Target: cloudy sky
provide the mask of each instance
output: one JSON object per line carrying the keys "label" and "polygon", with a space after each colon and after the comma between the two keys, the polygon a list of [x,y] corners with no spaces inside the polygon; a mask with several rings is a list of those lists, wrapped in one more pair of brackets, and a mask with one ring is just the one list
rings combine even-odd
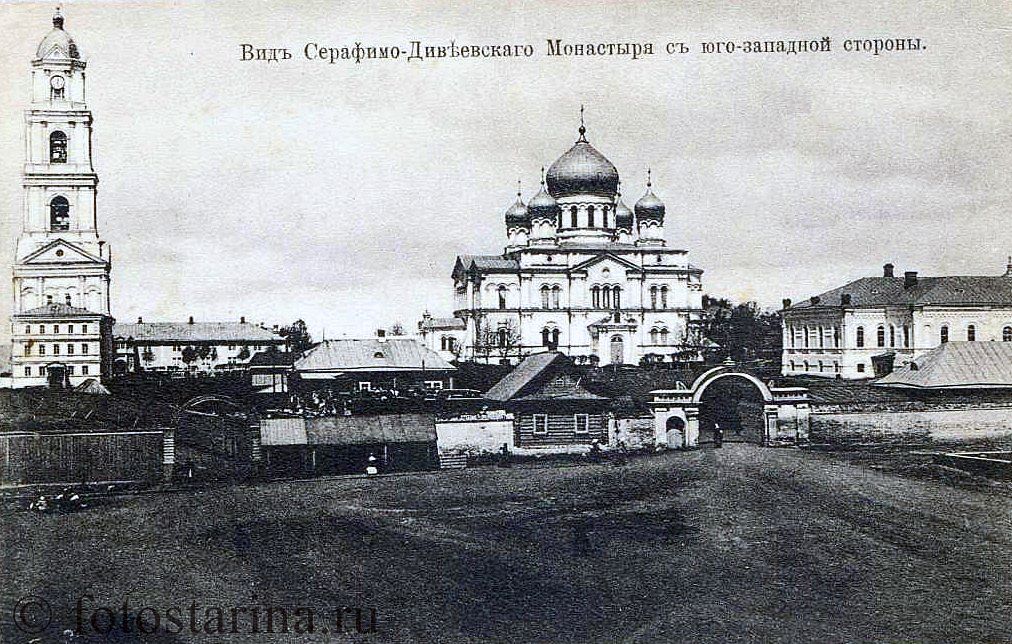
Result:
{"label": "cloudy sky", "polygon": [[[1009,169],[1012,165],[1012,4],[833,2],[815,10],[806,3],[598,2],[372,2],[213,3],[65,3],[66,26],[87,59],[101,232],[114,251],[112,311],[119,320],[238,319],[283,323],[304,317],[316,335],[362,334],[399,320],[411,327],[423,310],[446,314],[451,306],[450,270],[457,253],[501,253],[505,235],[501,218],[521,178],[526,198],[534,192],[540,171],[575,142],[580,104],[585,104],[589,140],[619,167],[629,204],[639,197],[650,165],[657,194],[667,203],[667,243],[690,251],[690,262],[704,269],[705,291],[772,306],[878,272],[885,261],[926,274],[999,274],[1012,250]],[[0,218],[7,266],[21,223],[22,112],[28,101],[29,61],[49,27],[54,4],[0,4]],[[408,45],[412,39],[431,44],[531,43],[537,53],[530,59],[325,62],[304,60],[301,51],[311,41],[325,46]],[[832,53],[703,55],[701,41],[809,39],[831,36]],[[653,42],[658,53],[643,59],[547,57],[547,38],[576,42]],[[921,37],[925,51],[875,55],[843,51],[845,38]],[[289,48],[295,56],[283,65],[240,61],[240,44]],[[6,319],[11,300],[9,280],[0,280],[0,313]],[[669,40],[689,43],[690,54],[670,57],[663,50]]]}

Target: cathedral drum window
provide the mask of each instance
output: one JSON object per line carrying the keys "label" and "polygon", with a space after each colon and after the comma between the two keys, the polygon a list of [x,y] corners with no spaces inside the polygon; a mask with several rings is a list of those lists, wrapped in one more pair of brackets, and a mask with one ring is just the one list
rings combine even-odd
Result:
{"label": "cathedral drum window", "polygon": [[55,75],[50,78],[51,94],[51,99],[55,101],[60,100],[64,100],[65,96],[65,78],[59,75]]}

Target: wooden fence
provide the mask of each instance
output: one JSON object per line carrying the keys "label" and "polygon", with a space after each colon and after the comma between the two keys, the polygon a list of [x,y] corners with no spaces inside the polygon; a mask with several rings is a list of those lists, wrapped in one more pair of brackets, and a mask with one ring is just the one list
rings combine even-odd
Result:
{"label": "wooden fence", "polygon": [[163,431],[158,430],[142,431],[61,433],[57,434],[22,432],[0,434],[0,484],[51,483],[79,484],[106,481],[158,481],[163,475]]}

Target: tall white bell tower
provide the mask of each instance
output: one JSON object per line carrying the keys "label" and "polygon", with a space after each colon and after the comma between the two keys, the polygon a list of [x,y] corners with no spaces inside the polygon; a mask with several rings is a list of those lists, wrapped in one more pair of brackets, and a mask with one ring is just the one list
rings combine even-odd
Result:
{"label": "tall white bell tower", "polygon": [[[92,164],[92,115],[86,104],[86,65],[73,39],[64,29],[64,19],[57,8],[51,31],[42,40],[31,63],[31,102],[25,113],[25,162],[23,174],[23,226],[16,245],[13,272],[14,386],[25,373],[36,375],[31,364],[20,365],[20,357],[29,355],[34,346],[38,350],[39,339],[25,338],[36,318],[66,323],[61,327],[80,330],[82,321],[102,319],[101,323],[89,325],[93,334],[99,327],[111,327],[109,290],[111,251],[99,237],[96,204],[97,177]],[[100,375],[94,365],[85,371],[92,376]],[[48,366],[41,364],[35,369],[40,377]],[[64,345],[61,354],[61,368],[68,350]],[[83,347],[77,346],[74,355],[79,357]],[[97,352],[87,352],[93,361]],[[48,347],[47,360],[54,347]],[[74,374],[80,375],[82,363]],[[45,324],[37,328],[47,331]]]}

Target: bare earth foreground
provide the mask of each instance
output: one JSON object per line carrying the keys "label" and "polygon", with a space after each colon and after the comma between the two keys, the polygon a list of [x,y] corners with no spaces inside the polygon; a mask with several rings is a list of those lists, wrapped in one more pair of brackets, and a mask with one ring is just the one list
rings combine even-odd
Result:
{"label": "bare earth foreground", "polygon": [[[3,514],[2,642],[29,642],[11,623],[15,601],[28,594],[45,598],[52,606],[51,636],[76,625],[76,602],[84,594],[85,632],[95,608],[113,606],[120,621],[124,597],[134,618],[143,606],[146,626],[158,612],[162,633],[142,641],[290,641],[295,633],[255,634],[241,612],[236,634],[218,634],[219,623],[205,624],[205,607],[222,607],[227,617],[231,607],[287,607],[291,621],[298,606],[314,609],[315,641],[728,641],[992,641],[1012,639],[1011,500],[1000,493],[965,490],[933,482],[901,478],[815,453],[729,444],[725,448],[636,459],[624,467],[609,464],[553,468],[480,469],[448,473],[281,483],[123,498],[72,516],[38,516],[24,512]],[[343,605],[377,609],[377,633],[357,636],[351,611],[338,628],[334,616]],[[181,612],[182,633],[164,634],[169,609]],[[110,641],[138,640],[135,621],[131,633],[113,632]],[[194,634],[187,609],[197,604]]]}

